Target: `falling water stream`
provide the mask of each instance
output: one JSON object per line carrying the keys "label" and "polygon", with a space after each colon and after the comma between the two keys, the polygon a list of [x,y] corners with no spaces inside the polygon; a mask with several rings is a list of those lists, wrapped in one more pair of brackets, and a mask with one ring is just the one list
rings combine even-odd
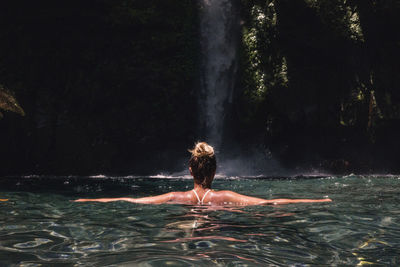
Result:
{"label": "falling water stream", "polygon": [[276,173],[277,168],[281,171],[277,163],[269,158],[262,147],[246,147],[247,155],[237,142],[228,141],[230,136],[228,132],[229,130],[227,119],[231,111],[232,104],[235,86],[236,74],[238,67],[237,55],[240,38],[240,17],[235,1],[227,0],[201,0],[201,36],[202,60],[201,87],[199,99],[200,115],[200,124],[199,139],[204,140],[213,145],[217,152],[219,162],[217,172],[221,174],[238,175],[257,175],[263,173]]}
{"label": "falling water stream", "polygon": [[237,67],[236,57],[237,51],[238,16],[232,1],[228,0],[202,0],[201,31],[202,59],[201,96],[199,97],[200,113],[201,114],[200,121],[202,136],[218,149],[221,144],[224,128],[224,119],[226,115],[227,106],[232,102],[232,97],[234,85],[234,79]]}

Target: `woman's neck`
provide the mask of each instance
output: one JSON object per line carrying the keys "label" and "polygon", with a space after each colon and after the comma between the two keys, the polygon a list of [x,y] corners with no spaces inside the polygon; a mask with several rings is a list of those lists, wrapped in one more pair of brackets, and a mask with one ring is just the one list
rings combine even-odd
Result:
{"label": "woman's neck", "polygon": [[205,186],[200,184],[196,184],[195,182],[193,190],[198,191],[204,191],[212,188],[210,187],[212,186]]}

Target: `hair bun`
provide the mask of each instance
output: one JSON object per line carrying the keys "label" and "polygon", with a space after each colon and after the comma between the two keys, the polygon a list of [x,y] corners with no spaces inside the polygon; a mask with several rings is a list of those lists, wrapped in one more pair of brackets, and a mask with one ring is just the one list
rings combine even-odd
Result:
{"label": "hair bun", "polygon": [[214,151],[213,147],[209,145],[205,142],[198,142],[192,150],[189,150],[189,152],[191,152],[193,157],[210,157],[214,156]]}

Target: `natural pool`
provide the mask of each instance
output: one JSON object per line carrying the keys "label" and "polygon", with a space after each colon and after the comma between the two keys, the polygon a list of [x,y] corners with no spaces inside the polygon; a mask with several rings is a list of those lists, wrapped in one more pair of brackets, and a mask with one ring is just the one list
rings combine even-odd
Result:
{"label": "natural pool", "polygon": [[317,265],[338,266],[374,265],[383,266],[400,266],[400,176],[299,177],[295,178],[262,177],[254,178],[241,177],[237,178],[218,177],[212,186],[216,189],[228,189],[241,193],[266,198],[316,198],[329,197],[334,201],[330,203],[310,203],[275,206],[255,206],[239,208],[218,208],[178,205],[144,205],[120,202],[104,203],[73,203],[68,200],[84,197],[107,197],[155,195],[173,190],[189,190],[192,186],[192,180],[181,177],[171,178],[133,177],[6,177],[0,178],[0,199],[10,199],[0,202],[0,266],[210,266],[313,266]]}

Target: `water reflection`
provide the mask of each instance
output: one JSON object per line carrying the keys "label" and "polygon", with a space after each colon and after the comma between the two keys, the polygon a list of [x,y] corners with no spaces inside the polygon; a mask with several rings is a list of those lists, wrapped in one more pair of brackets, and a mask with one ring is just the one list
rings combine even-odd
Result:
{"label": "water reflection", "polygon": [[[70,265],[95,266],[148,266],[155,265],[196,266],[244,265],[251,266],[269,265],[276,266],[331,266],[353,266],[371,263],[375,265],[399,266],[400,228],[400,179],[361,178],[352,176],[348,178],[338,178],[291,181],[267,181],[263,180],[231,181],[224,186],[245,193],[251,189],[253,195],[264,196],[265,188],[269,188],[267,197],[319,197],[327,194],[335,201],[328,204],[302,204],[279,206],[223,207],[173,205],[143,205],[127,203],[94,203],[90,205],[76,205],[68,200],[88,195],[67,190],[63,193],[2,191],[1,198],[10,200],[0,204],[0,265],[9,266]],[[166,181],[154,179],[149,183],[144,179],[136,185],[145,191],[160,186],[185,187],[190,181]],[[132,181],[123,182],[132,191]]]}

